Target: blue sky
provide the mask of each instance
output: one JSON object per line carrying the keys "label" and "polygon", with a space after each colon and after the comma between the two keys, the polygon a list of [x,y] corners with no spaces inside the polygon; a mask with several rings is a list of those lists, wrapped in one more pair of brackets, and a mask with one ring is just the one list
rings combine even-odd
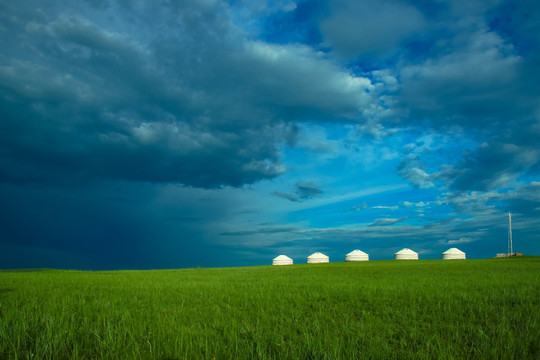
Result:
{"label": "blue sky", "polygon": [[404,246],[419,252],[421,259],[436,259],[449,247],[459,247],[470,258],[488,258],[507,249],[507,213],[512,211],[515,251],[540,256],[540,6],[537,1],[469,0],[406,1],[344,0],[314,1],[153,1],[91,0],[74,2],[21,0],[0,2],[0,268],[39,267],[87,269],[136,269],[262,265],[283,253],[302,264],[313,251],[325,252],[332,261],[343,261],[346,253],[359,248],[375,259],[389,259]]}

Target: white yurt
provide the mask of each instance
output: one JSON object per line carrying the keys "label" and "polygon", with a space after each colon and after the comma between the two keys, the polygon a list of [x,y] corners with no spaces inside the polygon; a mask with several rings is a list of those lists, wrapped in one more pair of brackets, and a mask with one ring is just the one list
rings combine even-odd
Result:
{"label": "white yurt", "polygon": [[406,248],[403,249],[395,253],[394,256],[395,260],[418,260],[419,258],[417,253],[410,249]]}
{"label": "white yurt", "polygon": [[307,263],[328,263],[329,261],[329,257],[319,252],[316,252],[311,255],[307,257]]}
{"label": "white yurt", "polygon": [[345,260],[346,262],[361,261],[369,261],[369,255],[366,253],[360,250],[354,250],[347,254],[346,253]]}
{"label": "white yurt", "polygon": [[280,255],[273,259],[272,264],[273,265],[291,265],[293,264],[293,260],[287,256],[285,255]]}
{"label": "white yurt", "polygon": [[466,259],[466,253],[456,248],[451,248],[446,251],[442,253],[442,260],[459,259]]}

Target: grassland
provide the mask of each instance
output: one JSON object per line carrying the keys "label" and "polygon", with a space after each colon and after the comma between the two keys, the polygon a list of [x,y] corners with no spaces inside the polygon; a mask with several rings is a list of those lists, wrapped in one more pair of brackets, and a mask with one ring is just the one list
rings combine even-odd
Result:
{"label": "grassland", "polygon": [[96,272],[46,270],[22,272],[0,272],[0,358],[5,359],[369,359],[540,359],[540,257],[456,261],[375,261],[367,263],[339,263],[277,267],[268,266],[239,268]]}

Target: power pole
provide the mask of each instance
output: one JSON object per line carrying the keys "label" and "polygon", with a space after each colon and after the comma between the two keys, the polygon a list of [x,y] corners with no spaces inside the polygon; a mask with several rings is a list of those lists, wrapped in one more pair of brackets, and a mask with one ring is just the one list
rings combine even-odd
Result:
{"label": "power pole", "polygon": [[508,255],[511,256],[512,256],[513,252],[512,241],[512,223],[511,214],[509,211],[508,216]]}

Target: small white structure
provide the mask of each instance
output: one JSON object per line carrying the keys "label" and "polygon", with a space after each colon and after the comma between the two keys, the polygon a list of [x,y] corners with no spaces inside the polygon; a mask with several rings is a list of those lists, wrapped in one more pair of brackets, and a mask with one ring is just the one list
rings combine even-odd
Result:
{"label": "small white structure", "polygon": [[366,253],[360,250],[354,250],[347,254],[346,253],[345,260],[346,262],[365,261],[369,261],[369,255]]}
{"label": "small white structure", "polygon": [[466,259],[466,253],[456,248],[451,248],[446,251],[442,253],[442,258],[443,260],[460,259]]}
{"label": "small white structure", "polygon": [[328,263],[329,261],[329,257],[319,252],[316,252],[311,255],[307,257],[307,263]]}
{"label": "small white structure", "polygon": [[395,253],[394,256],[395,260],[418,260],[418,253],[417,253],[410,249],[406,248],[403,249]]}
{"label": "small white structure", "polygon": [[291,265],[293,264],[293,260],[287,256],[285,255],[280,255],[273,259],[272,265]]}

